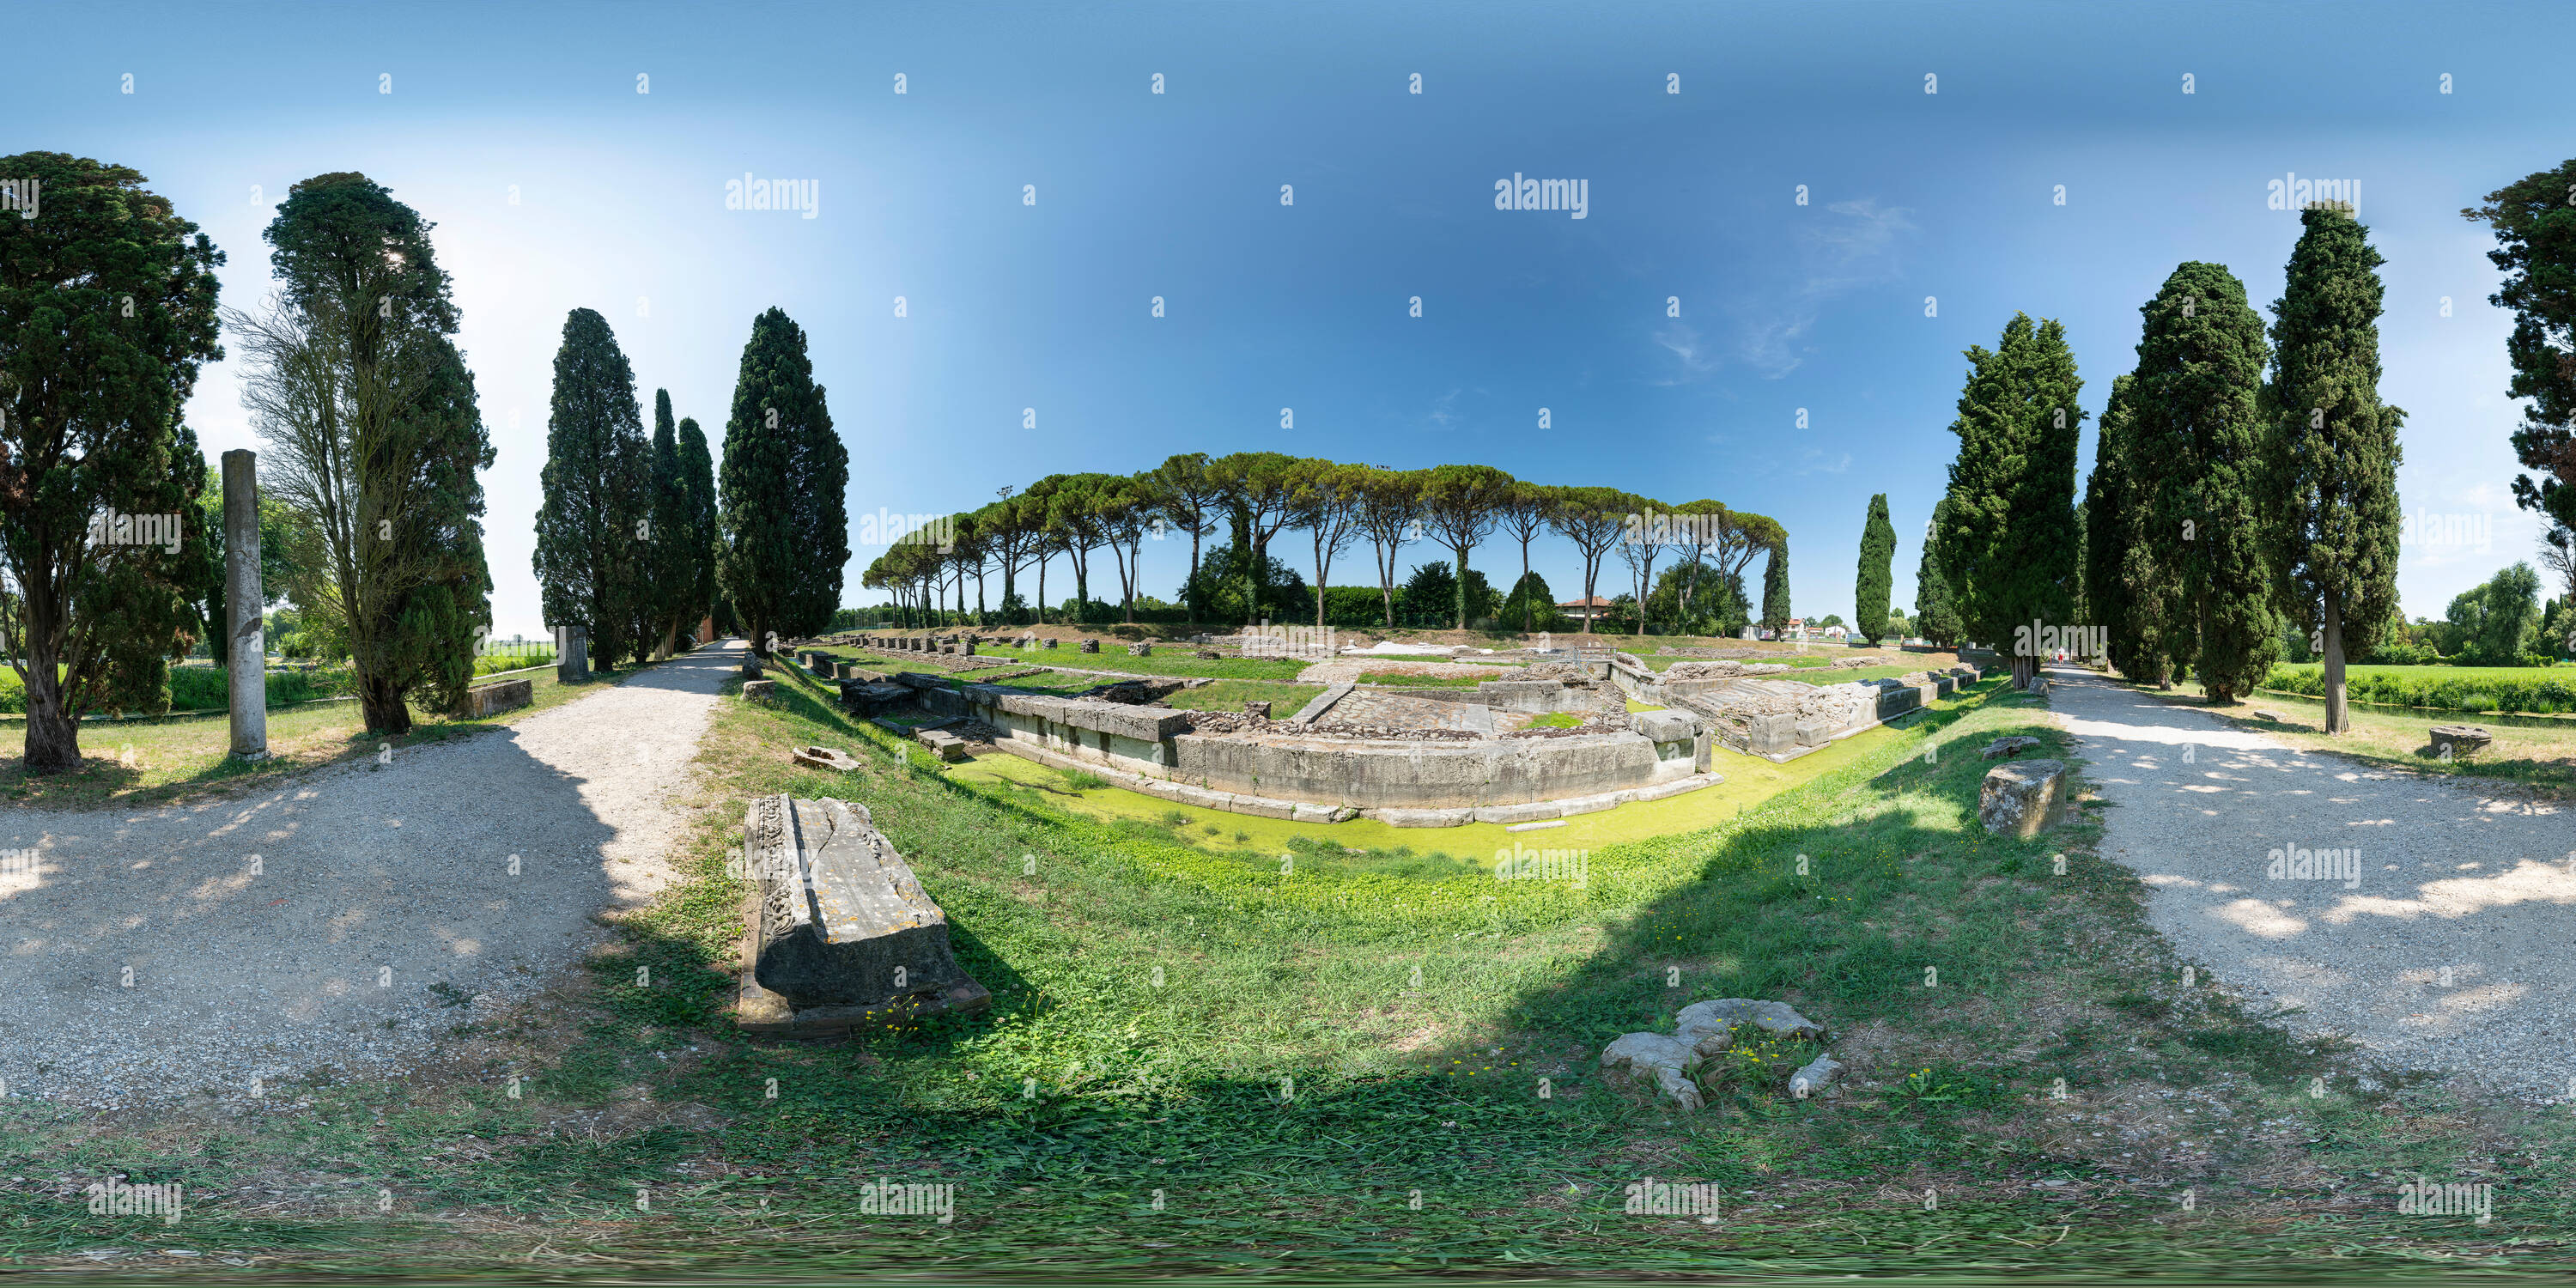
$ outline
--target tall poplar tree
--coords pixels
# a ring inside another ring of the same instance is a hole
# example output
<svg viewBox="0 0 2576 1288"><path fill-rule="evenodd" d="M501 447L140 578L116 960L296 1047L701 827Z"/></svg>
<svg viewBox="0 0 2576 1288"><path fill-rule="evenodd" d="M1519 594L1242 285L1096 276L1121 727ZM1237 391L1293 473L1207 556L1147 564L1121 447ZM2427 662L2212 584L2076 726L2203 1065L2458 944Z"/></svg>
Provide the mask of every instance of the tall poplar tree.
<svg viewBox="0 0 2576 1288"><path fill-rule="evenodd" d="M681 475L691 543L690 588L682 629L694 632L699 624L714 613L718 595L717 564L722 541L717 490L712 454L705 434L695 418L681 418L677 428Z"/></svg>
<svg viewBox="0 0 2576 1288"><path fill-rule="evenodd" d="M2083 575L2089 623L2104 630L2111 665L2133 682L2171 686L2171 643L2165 628L2175 597L2164 587L2152 544L2146 541L2141 479L2132 436L2134 375L2116 376L2112 392L2099 421L2095 467L2087 482L2084 512L2086 535Z"/></svg>
<svg viewBox="0 0 2576 1288"><path fill-rule="evenodd" d="M546 463L541 474L543 500L536 518L535 568L548 625L580 624L587 628L593 665L611 669L625 658L651 592L652 454L643 433L631 367L604 318L593 309L571 310L555 360Z"/></svg>
<svg viewBox="0 0 2576 1288"><path fill-rule="evenodd" d="M667 389L656 389L655 421L651 450L651 520L649 536L651 574L644 598L652 605L650 642L657 656L667 657L677 650L683 632L693 630L699 619L695 595L698 570L707 549L706 537L695 529L685 461Z"/></svg>
<svg viewBox="0 0 2576 1288"><path fill-rule="evenodd" d="M1856 629L1873 647L1886 634L1892 589L1892 562L1898 540L1889 515L1886 494L1874 494L1869 505L1860 547L1855 594Z"/></svg>
<svg viewBox="0 0 2576 1288"><path fill-rule="evenodd" d="M1951 467L1946 512L1936 512L1936 538L1965 635L2001 649L2013 641L2016 627L2064 624L2075 576L2075 467L2082 423L2081 384L2060 323L2016 313L1993 351L1974 345L1965 354L1971 366L1952 427L1961 444ZM2013 681L2025 687L2038 671L2036 646L2012 651Z"/></svg>
<svg viewBox="0 0 2576 1288"><path fill-rule="evenodd" d="M2272 521L2274 575L2293 590L2287 605L2300 629L2320 636L2328 734L2349 729L2346 655L2372 651L2398 607L2396 584L2402 517L2396 484L2403 410L2380 403L2377 323L2384 291L2375 269L2385 261L2367 242L2366 230L2348 210L2326 207L2302 211L2302 233L2288 264L2284 296L2273 305L2274 375L2268 393L2270 468L2262 508Z"/></svg>
<svg viewBox="0 0 2576 1288"><path fill-rule="evenodd" d="M1764 579L1760 623L1763 628L1775 631L1782 629L1794 614L1788 579L1789 554L1784 535L1770 548Z"/></svg>
<svg viewBox="0 0 2576 1288"><path fill-rule="evenodd" d="M1915 609L1915 632L1936 647L1955 647L1960 641L1960 625L1948 578L1940 561L1938 533L1942 520L1942 509L1949 504L1946 497L1935 506L1933 519L1927 524L1922 551L1918 564Z"/></svg>
<svg viewBox="0 0 2576 1288"><path fill-rule="evenodd" d="M744 619L755 649L766 652L773 634L782 640L826 630L838 602L848 551L846 504L848 457L831 424L824 388L814 383L805 333L784 311L773 307L756 318L741 360L727 431L720 490L724 546L719 565L719 584Z"/></svg>
<svg viewBox="0 0 2576 1288"><path fill-rule="evenodd" d="M2132 547L2170 570L2167 581L2179 599L2177 618L2190 634L2192 667L2212 705L2228 704L2258 684L2279 655L2279 634L2262 484L2267 433L2259 408L2267 350L2261 319L2246 302L2242 285L2224 266L2194 261L2180 265L2146 306L2133 383L2130 462L2138 471L2145 521Z"/></svg>

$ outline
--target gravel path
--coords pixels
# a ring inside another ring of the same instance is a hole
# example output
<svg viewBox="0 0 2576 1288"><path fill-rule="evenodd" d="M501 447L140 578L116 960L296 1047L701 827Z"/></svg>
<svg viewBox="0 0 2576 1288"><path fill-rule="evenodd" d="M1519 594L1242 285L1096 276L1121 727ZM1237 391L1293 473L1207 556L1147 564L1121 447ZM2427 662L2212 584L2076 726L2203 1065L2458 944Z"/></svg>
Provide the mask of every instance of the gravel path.
<svg viewBox="0 0 2576 1288"><path fill-rule="evenodd" d="M643 901L669 880L664 851L682 822L674 803L727 674L740 665L740 642L726 641L494 732L301 775L251 795L169 808L0 814L0 848L40 851L38 875L0 887L0 948L9 963L0 997L0 1074L12 1093L102 1109L209 1091L243 1097L251 1086L333 1065L351 1073L396 1070L427 1052L437 1035L497 1003L529 994L606 933L593 915Z"/></svg>
<svg viewBox="0 0 2576 1288"><path fill-rule="evenodd" d="M2088 774L2115 807L2106 811L2105 852L2149 884L2151 922L2180 952L2262 1013L2266 1004L2302 1010L2284 1021L2300 1032L2340 1032L2391 1065L2465 1075L2490 1089L2533 1099L2567 1099L2576 1080L2576 887L2576 822L2565 810L2503 798L2468 782L2387 773L2229 727L2215 716L2134 694L2074 668L2051 668L2051 705L2090 763ZM2294 876L2292 849L2333 853L2313 866L2327 875ZM2283 851L2284 875L2272 876L2272 851Z"/></svg>

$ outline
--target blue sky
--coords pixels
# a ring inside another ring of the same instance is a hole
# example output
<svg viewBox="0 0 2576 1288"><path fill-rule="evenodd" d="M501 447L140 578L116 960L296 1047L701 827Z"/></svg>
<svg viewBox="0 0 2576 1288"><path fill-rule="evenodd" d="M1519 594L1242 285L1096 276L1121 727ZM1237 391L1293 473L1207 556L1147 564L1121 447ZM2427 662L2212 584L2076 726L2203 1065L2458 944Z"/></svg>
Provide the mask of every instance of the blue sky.
<svg viewBox="0 0 2576 1288"><path fill-rule="evenodd" d="M2289 174L2356 181L2387 285L2382 396L2408 410L2401 492L2408 512L2464 519L2485 541L2409 541L2399 589L2415 616L2531 552L2539 527L2510 503L2512 404L2487 233L2458 210L2576 149L2563 57L2576 43L2576 11L2563 6L1845 4L1552 6L1502 4L687 6L524 5L9 8L18 56L0 87L0 153L43 147L136 166L229 253L224 302L247 308L268 290L262 230L289 184L322 171L363 170L436 222L499 462L485 480L499 633L541 631L530 553L552 357L568 309L597 307L615 327L647 398L661 386L718 441L750 319L775 304L803 323L853 463L850 512L961 510L1053 470L1142 470L1176 451L1269 449L1403 467L1478 460L1539 481L1612 485L1675 503L1708 496L1787 525L1797 610L1847 616L1868 496L1887 492L1899 532L1897 599L1909 604L1921 527L1943 488L1965 347L1991 342L2016 309L2066 322L2094 412L2133 357L2139 308L2180 260L2226 263L2260 308L2277 298L2297 219L2266 205L2266 182ZM1494 181L1516 173L1587 180L1588 215L1493 209ZM209 451L257 445L223 363L189 409ZM725 182L745 175L816 183L817 217L724 209ZM1184 541L1148 545L1146 589L1169 598L1187 562ZM1579 593L1578 560L1551 540L1534 557L1562 599ZM1507 582L1519 555L1498 537L1475 561ZM1336 564L1337 584L1368 579L1365 549Z"/></svg>

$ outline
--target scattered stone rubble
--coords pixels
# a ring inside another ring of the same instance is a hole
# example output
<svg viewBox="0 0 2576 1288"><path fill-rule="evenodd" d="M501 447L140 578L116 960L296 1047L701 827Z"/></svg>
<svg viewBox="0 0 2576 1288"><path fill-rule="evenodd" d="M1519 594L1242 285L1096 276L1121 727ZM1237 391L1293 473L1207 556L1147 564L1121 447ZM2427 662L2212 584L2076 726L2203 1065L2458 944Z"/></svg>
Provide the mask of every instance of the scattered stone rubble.
<svg viewBox="0 0 2576 1288"><path fill-rule="evenodd" d="M1675 1035L1641 1032L1624 1035L1605 1047L1599 1062L1611 1080L1651 1085L1657 1093L1692 1112L1704 1107L1706 1101L1692 1075L1706 1062L1717 1058L1736 1045L1743 1030L1788 1038L1823 1041L1825 1028L1782 1002L1737 998L1696 1002L1677 1013ZM1790 1091L1797 1098L1838 1096L1832 1084L1844 1066L1823 1053L1791 1076Z"/></svg>

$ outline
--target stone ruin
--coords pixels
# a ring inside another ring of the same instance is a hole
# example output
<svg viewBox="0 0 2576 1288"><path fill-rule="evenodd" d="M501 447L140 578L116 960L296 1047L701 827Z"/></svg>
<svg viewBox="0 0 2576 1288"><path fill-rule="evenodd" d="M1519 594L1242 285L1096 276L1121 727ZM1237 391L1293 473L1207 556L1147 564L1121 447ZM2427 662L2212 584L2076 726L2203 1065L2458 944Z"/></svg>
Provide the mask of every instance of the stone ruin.
<svg viewBox="0 0 2576 1288"><path fill-rule="evenodd" d="M828 798L808 800L781 795L754 799L745 815L742 874L754 882L759 896L749 922L736 1019L754 1033L830 1034L899 1017L981 1009L989 1004L990 994L955 962L945 916L891 842L875 828L865 805Z"/></svg>
<svg viewBox="0 0 2576 1288"><path fill-rule="evenodd" d="M1781 762L1812 752L1836 740L1924 708L1980 674L1964 665L1938 675L1920 671L1896 678L1823 685L1796 680L1759 678L1788 668L1765 670L1734 661L1686 662L1658 675L1630 654L1620 653L1610 663L1611 678L1624 692L1638 701L1691 712L1711 722L1719 739L1732 749Z"/></svg>

